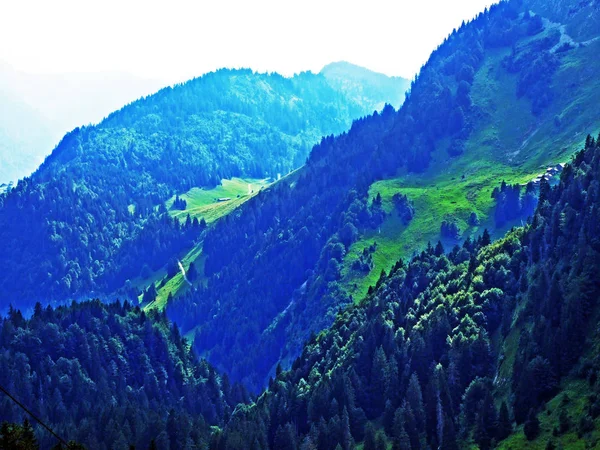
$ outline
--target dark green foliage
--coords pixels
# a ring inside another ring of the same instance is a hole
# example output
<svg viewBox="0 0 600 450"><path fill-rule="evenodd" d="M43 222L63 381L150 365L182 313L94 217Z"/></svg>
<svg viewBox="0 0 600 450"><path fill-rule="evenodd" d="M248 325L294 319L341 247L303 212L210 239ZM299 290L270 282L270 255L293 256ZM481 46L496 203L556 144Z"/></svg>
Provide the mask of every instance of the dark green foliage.
<svg viewBox="0 0 600 450"><path fill-rule="evenodd" d="M470 226L476 226L480 224L480 221L478 216L476 212L471 212L468 222Z"/></svg>
<svg viewBox="0 0 600 450"><path fill-rule="evenodd" d="M171 208L177 210L185 210L187 207L187 203L185 199L182 199L178 196L176 196Z"/></svg>
<svg viewBox="0 0 600 450"><path fill-rule="evenodd" d="M459 239L460 235L460 229L457 223L454 219L451 218L443 221L440 228L441 235L446 238L453 239Z"/></svg>
<svg viewBox="0 0 600 450"><path fill-rule="evenodd" d="M534 411L535 410L530 410L527 420L525 421L523 430L527 440L534 440L539 435L540 429L540 423Z"/></svg>
<svg viewBox="0 0 600 450"><path fill-rule="evenodd" d="M496 434L498 442L507 438L511 434L512 430L512 423L506 402L502 400L501 406L499 412L497 433Z"/></svg>
<svg viewBox="0 0 600 450"><path fill-rule="evenodd" d="M534 183L528 183L523 191L521 185L508 185L503 181L500 188L494 188L492 195L496 202L495 217L496 225L499 227L505 226L506 222L513 221L519 218L526 219L534 214L538 202L537 195L537 190Z"/></svg>
<svg viewBox="0 0 600 450"><path fill-rule="evenodd" d="M145 304L147 304L151 303L155 300L157 296L157 292L156 287L153 282L151 283L148 288L144 291L142 299Z"/></svg>
<svg viewBox="0 0 600 450"><path fill-rule="evenodd" d="M533 62L528 64L520 73L517 88L517 96L525 96L532 101L532 112L538 115L553 101L553 95L550 86L551 81L554 74L559 65L557 57L553 54L548 52L543 52L534 57Z"/></svg>
<svg viewBox="0 0 600 450"><path fill-rule="evenodd" d="M350 430L355 441L363 440L366 448L377 448L379 443L373 423L379 423L389 436L393 448L421 448L424 443L433 448L465 448L471 441L486 450L512 433L511 409L504 398L497 411L494 384L490 381L496 372L497 349L488 337L499 327L503 314L513 315L517 301L523 311L514 320L524 324L510 381L512 406L517 423L524 423L525 436L531 440L538 436L541 428L536 413L544 402L555 394L560 378L571 370L581 354L588 319L596 306L591 299L598 298L598 286L588 284L582 274L600 270L600 256L593 240L600 234L600 212L596 206L600 200L600 148L595 144L576 156L572 167L566 168L557 187L546 189L530 225L510 232L500 242L490 243L489 236L465 243L447 254L430 247L406 264L397 264L389 274L384 274L365 302L348 308L339 314L332 328L309 341L289 372L280 374L250 412L240 412L225 429L225 438L250 428L255 421L270 424L263 439L270 441L277 427L295 422L300 442L318 435L319 448L334 449L338 442L326 424L335 424L341 407L348 411ZM558 302L558 329L550 325L549 302ZM592 379L600 364L591 362L582 366L581 375ZM586 434L593 424L589 414L577 427L579 434ZM569 286L560 297L547 294L553 284ZM564 227L551 218L566 214ZM540 283L549 276L556 278L556 283ZM545 255L543 259L533 259L536 253ZM284 404L294 404L293 408L280 408Z"/></svg>
<svg viewBox="0 0 600 450"><path fill-rule="evenodd" d="M366 425L364 444L364 450L377 450L376 437L376 435L374 427L373 427L372 423L368 422Z"/></svg>
<svg viewBox="0 0 600 450"><path fill-rule="evenodd" d="M127 304L116 303L107 305L94 301L56 309L36 307L34 317L25 321L17 310L11 310L7 318L0 320L0 384L12 393L65 439L74 439L92 448L126 448L132 443L138 448L148 448L154 439L161 447L164 442L171 448L184 448L187 441L200 445L206 443L210 434L210 425L222 425L236 403L249 400L241 386L230 387L205 361L199 361L182 338L177 327L172 327L164 315L154 312L147 314ZM0 400L0 417L11 422L21 422L24 412L3 396ZM31 441L30 427L26 424L22 427L2 426L0 441L8 439L7 434L23 441ZM41 448L51 448L57 440L40 428L37 434Z"/></svg>
<svg viewBox="0 0 600 450"><path fill-rule="evenodd" d="M373 265L372 255L375 251L377 247L376 242L370 246L365 248L362 253L357 260L352 263L352 269L364 272L369 272L373 268L374 264Z"/></svg>
<svg viewBox="0 0 600 450"><path fill-rule="evenodd" d="M188 270L186 274L189 281L191 282L195 281L198 277L198 272L195 264L193 263L194 262L190 263Z"/></svg>
<svg viewBox="0 0 600 450"><path fill-rule="evenodd" d="M23 425L11 424L4 422L0 425L0 449L5 450L36 450L39 448L38 443L28 419L24 419Z"/></svg>
<svg viewBox="0 0 600 450"><path fill-rule="evenodd" d="M559 413L559 419L558 434L563 434L569 431L571 424L570 419L565 409L563 408L562 407Z"/></svg>
<svg viewBox="0 0 600 450"><path fill-rule="evenodd" d="M407 196L399 193L393 195L392 199L399 216L405 225L408 224L413 217L415 212L414 207L412 201L409 200Z"/></svg>

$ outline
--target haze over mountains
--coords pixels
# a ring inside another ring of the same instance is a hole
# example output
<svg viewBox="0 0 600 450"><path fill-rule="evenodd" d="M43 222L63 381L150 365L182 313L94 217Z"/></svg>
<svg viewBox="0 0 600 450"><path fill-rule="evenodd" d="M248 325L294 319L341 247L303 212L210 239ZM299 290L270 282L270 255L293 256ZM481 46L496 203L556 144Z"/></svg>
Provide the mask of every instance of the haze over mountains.
<svg viewBox="0 0 600 450"><path fill-rule="evenodd" d="M63 434L98 449L117 447L239 449L388 449L595 448L600 441L600 339L598 323L600 288L600 60L600 2L512 0L499 3L453 32L431 55L405 96L406 81L381 76L346 63L329 64L318 74L304 72L293 77L225 69L167 88L115 111L98 125L76 128L65 136L38 171L0 199L0 306L9 310L0 327L0 381ZM30 439L34 432L28 424L0 429L0 438ZM25 416L8 401L0 402L0 416L19 424ZM39 441L48 447L54 438L35 428ZM97 296L102 299L56 307Z"/></svg>
<svg viewBox="0 0 600 450"><path fill-rule="evenodd" d="M410 86L410 80L399 77L391 77L378 73L369 70L344 61L327 64L320 72L333 86L353 97L358 99L362 98L364 102L371 102L375 99L379 99L379 104L375 104L375 110L381 111L386 103L398 108L404 100L405 93Z"/></svg>
<svg viewBox="0 0 600 450"><path fill-rule="evenodd" d="M140 78L129 74L116 72L96 73L33 74L16 71L6 64L0 64L0 94L2 98L0 114L0 183L13 182L32 173L43 161L64 134L78 126L98 123L110 113L139 98L153 93L166 85L164 81ZM387 102L399 107L409 83L405 79L378 74L349 63L344 62L327 65L322 72L337 89L344 90L365 108L363 114L382 107ZM363 86L367 86L372 92L362 92Z"/></svg>
<svg viewBox="0 0 600 450"><path fill-rule="evenodd" d="M164 86L164 81L145 79L122 73L111 72L103 73L79 73L33 74L18 71L4 63L0 63L0 157L0 183L15 182L22 177L30 175L44 160L65 133L78 126L98 122L111 112L142 96L150 94Z"/></svg>

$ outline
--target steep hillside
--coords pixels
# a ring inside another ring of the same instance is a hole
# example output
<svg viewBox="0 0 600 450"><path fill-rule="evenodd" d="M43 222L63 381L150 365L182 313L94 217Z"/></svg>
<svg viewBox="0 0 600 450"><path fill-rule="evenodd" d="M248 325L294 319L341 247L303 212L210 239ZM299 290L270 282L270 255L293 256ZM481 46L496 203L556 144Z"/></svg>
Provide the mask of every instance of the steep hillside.
<svg viewBox="0 0 600 450"><path fill-rule="evenodd" d="M596 55L600 41L581 35L587 40L566 39L589 25L579 19L587 14L593 23L600 13L596 4L571 1L567 12L546 17L534 10L538 3L526 1L502 2L458 29L435 51L414 82L406 101L397 113L391 108L356 122L348 133L325 138L313 150L306 166L253 198L207 233L201 250L195 253L206 277L200 285L172 301L167 311L195 341L196 348L219 368L259 391L280 360L287 368L311 333L330 325L339 307L362 300L383 271L389 272L397 257L413 255L438 238L449 247L488 228L493 236L500 236L513 225L521 224L534 209L541 174L555 174L589 133L597 134L600 119L597 104L600 90Z"/></svg>
<svg viewBox="0 0 600 450"><path fill-rule="evenodd" d="M372 112L380 97L369 103L363 95L359 101L331 86L324 76L307 72L288 79L276 74L260 74L245 70L221 70L141 99L110 115L98 125L78 128L67 134L38 170L7 195L0 195L0 241L3 245L3 256L0 260L0 310L17 299L20 307L32 306L35 300L48 301L83 297L92 292L98 295L110 294L124 286L129 296L136 296L125 281L137 278L146 264L154 273L192 246L203 230L198 219L188 223L171 220L164 204L173 196L197 188L213 189L230 177L277 178L302 164L313 144L324 134L341 132L349 126L352 119Z"/></svg>
<svg viewBox="0 0 600 450"><path fill-rule="evenodd" d="M600 208L600 145L589 137L584 151L579 152L553 189L544 180L540 188L540 203L530 224L510 231L505 237L491 244L487 231L475 241L469 240L445 254L443 245L429 246L409 262L397 261L388 275L384 273L364 302L339 313L332 328L312 338L288 372L278 369L276 378L254 405L237 409L220 438L218 449L243 449L251 441L256 448L289 448L350 449L362 441L365 449L478 448L596 448L600 437L598 330L600 283L597 276L600 265Z"/></svg>
<svg viewBox="0 0 600 450"><path fill-rule="evenodd" d="M91 448L198 448L217 450L250 449L334 449L517 448L593 448L600 437L598 330L600 284L596 275L600 269L600 138L587 138L585 151L578 152L553 189L543 180L540 187L540 202L532 220L525 227L511 230L504 238L492 244L488 232L445 253L442 243L428 247L409 262L397 261L389 274L383 274L366 300L339 313L333 327L311 338L289 372L278 368L266 391L252 403L241 386L231 386L226 376L221 377L204 362L198 362L177 329L155 310L147 314L129 304L88 302L55 309L38 306L29 321L14 309L0 322L0 356L6 369L0 373L0 384L18 397L65 439L76 439ZM23 417L17 407L4 396L0 404L2 419L20 423ZM36 435L44 449L56 441L39 428ZM0 444L10 428L0 427Z"/></svg>
<svg viewBox="0 0 600 450"><path fill-rule="evenodd" d="M125 449L132 445L142 449L150 448L151 441L155 441L156 448L196 448L208 445L212 426L223 425L236 404L250 400L241 386L231 386L226 376L219 376L206 362L198 360L181 337L176 326L172 327L164 315L157 313L146 314L128 304L113 303L107 306L97 300L55 309L36 306L34 316L26 321L18 310L11 310L6 318L0 319L0 385L51 427L62 439L79 441L89 449ZM3 394L0 400L0 419L20 423L28 416ZM43 449L53 448L58 441L34 422L39 443ZM0 429L0 447L4 448Z"/></svg>

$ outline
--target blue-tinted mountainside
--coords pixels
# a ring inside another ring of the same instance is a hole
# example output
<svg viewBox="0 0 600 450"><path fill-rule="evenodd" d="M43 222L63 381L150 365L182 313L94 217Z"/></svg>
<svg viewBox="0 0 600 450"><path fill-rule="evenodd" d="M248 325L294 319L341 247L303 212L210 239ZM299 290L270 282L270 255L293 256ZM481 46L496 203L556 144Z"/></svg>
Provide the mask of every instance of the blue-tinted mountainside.
<svg viewBox="0 0 600 450"><path fill-rule="evenodd" d="M7 266L15 285L36 286L38 271L46 275L44 289L97 274L95 280L126 286L119 294L144 303L143 309L111 304L94 320L76 304L63 309L49 330L35 322L45 310L38 305L30 322L12 310L2 325L2 355L18 364L10 378L23 383L25 396L47 406L49 393L58 391L75 410L66 421L105 437L106 422L123 432L124 440L146 444L154 429L161 448L258 449L386 449L595 448L600 440L600 372L598 328L600 151L597 140L600 109L598 1L561 0L549 3L534 0L501 2L452 33L437 49L414 82L404 104L354 121L348 132L324 137L314 146L304 166L262 190L236 178L209 189L158 191L150 202L137 200L139 193L161 185L151 170L160 160L106 158L101 164L73 163L85 153L77 137L48 164L48 177L32 181L34 196L9 195L10 208L27 211L19 225L26 238L43 207L62 219L34 249L57 255L44 265ZM148 429L124 417L139 417L130 411L96 421L75 414L87 398L119 407L127 395L140 400L132 408L146 412L153 407L174 406ZM61 370L65 365L40 356L38 341L64 343L66 355L102 363L96 379L103 394L96 397L87 379ZM64 167L76 175L136 162L145 179L132 172L130 184L112 174L101 192L91 182L52 184ZM173 398L156 394L146 358L136 359L136 348L164 348L157 356L147 352L158 383L180 393L178 380L197 386L204 410L194 410L194 393ZM167 332L165 314L153 311L166 305L166 315L179 325L168 332L167 345L145 344L146 320ZM67 221L99 200L116 205L105 214L84 214L74 228ZM70 264L71 249L94 251L86 265ZM261 394L252 402L240 387L232 390L222 373ZM140 265L185 254L162 271ZM83 340L72 317L81 318L90 334ZM216 370L194 362L197 355L206 357ZM91 240L112 237L98 252ZM89 359L85 342L104 356ZM212 213L239 200L240 207ZM143 401L147 388L157 404ZM251 194L241 203L244 186ZM215 397L201 395L207 386ZM132 439L141 429L144 441ZM131 323L127 332L117 325ZM81 392L74 401L68 392Z"/></svg>
<svg viewBox="0 0 600 450"><path fill-rule="evenodd" d="M32 306L34 301L65 300L92 292L104 294L113 292L127 280L138 277L144 264L156 271L194 241L202 230L197 220L183 228L166 214L163 203L175 193L184 192L193 187L215 187L222 179L237 176L264 178L287 173L304 162L312 145L324 134L341 132L351 124L352 119L368 114L383 100L379 97L369 102L362 95L359 101L332 86L324 76L307 73L288 78L273 74L260 74L247 70L221 70L143 98L110 115L98 125L78 128L67 134L38 170L7 195L0 196L0 241L4 247L0 264L0 310L17 299L22 307Z"/></svg>
<svg viewBox="0 0 600 450"><path fill-rule="evenodd" d="M368 449L452 449L595 448L600 428L599 334L598 321L600 285L597 273L600 268L600 145L591 137L563 173L554 189L544 180L540 188L540 203L530 223L507 233L504 238L492 243L488 233L446 251L441 244L430 246L409 261L398 260L388 274L383 274L365 301L338 314L332 328L312 337L288 371L277 370L277 375L253 406L239 406L220 437L219 449L269 448L274 449L315 448L326 450L363 448Z"/></svg>
<svg viewBox="0 0 600 450"><path fill-rule="evenodd" d="M253 401L242 388L197 359L175 325L171 327L164 315L154 310L147 314L130 304L89 302L54 309L37 306L30 321L13 309L0 323L0 358L5 369L0 374L0 384L14 393L65 438L76 439L92 448L206 448L212 450L279 449L391 449L594 448L600 428L600 377L598 312L600 256L600 144L589 136L584 148L564 170L554 189L543 179L534 218L524 227L513 229L497 242L491 242L488 232L446 252L441 243L427 248L409 261L398 260L388 274L383 274L364 301L339 313L332 327L309 340L288 372L278 368L266 391ZM1 448L37 449L35 432L26 421L22 427L3 424L0 431ZM0 403L0 417L21 423L25 414L7 399ZM37 426L37 440L46 449L57 440Z"/></svg>
<svg viewBox="0 0 600 450"><path fill-rule="evenodd" d="M488 229L493 236L500 237L512 226L525 223L535 209L542 173L557 180L562 166L590 134L598 135L600 80L597 75L600 65L594 55L600 50L600 39L591 38L587 22L580 19L586 15L594 22L600 13L596 5L572 1L564 13L542 16L546 9L532 1L502 2L453 33L438 47L413 83L404 105L397 111L390 107L375 115L356 121L346 134L326 137L313 149L306 165L248 202L208 231L194 263L203 277L192 289L175 290L167 311L189 337L195 336L195 348L220 369L258 391L266 384L279 363L288 368L308 338L331 324L339 308L361 301L384 272L389 272L398 257L410 257L438 239L449 248Z"/></svg>

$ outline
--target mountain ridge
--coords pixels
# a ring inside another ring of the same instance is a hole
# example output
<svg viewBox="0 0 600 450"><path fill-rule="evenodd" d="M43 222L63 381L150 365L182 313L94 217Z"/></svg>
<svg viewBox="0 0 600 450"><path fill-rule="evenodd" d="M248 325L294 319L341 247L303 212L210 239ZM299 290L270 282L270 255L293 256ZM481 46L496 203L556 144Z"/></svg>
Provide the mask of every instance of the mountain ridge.
<svg viewBox="0 0 600 450"><path fill-rule="evenodd" d="M195 336L196 348L215 365L258 391L275 372L278 361L288 368L310 334L331 325L338 309L362 299L398 256L409 257L439 239L448 247L479 235L487 227L496 238L528 218L525 213L505 219L502 204L507 193L494 197L494 189L505 185L516 186L516 203L522 212L521 202L530 203L540 175L570 157L585 140L585 133L597 134L599 117L594 106L600 91L592 57L600 42L574 47L557 53L549 52L561 38L556 23L545 26L542 18L529 11L527 2L514 1L497 4L451 34L434 52L412 84L410 94L397 113L391 108L357 121L346 134L326 137L314 148L306 165L287 182L285 178L265 195L254 198L206 234L201 255L205 284L195 292L171 293L175 297L167 311L189 337ZM404 196L416 207L406 223L393 203L395 195ZM597 15L593 6L574 4L573 8ZM577 27L578 21L566 15L564 24ZM273 278L284 272L287 278L273 285ZM534 54L535 64L524 63ZM235 309L240 318L226 314Z"/></svg>
<svg viewBox="0 0 600 450"><path fill-rule="evenodd" d="M384 106L386 102L398 109L404 100L404 94L408 89L410 85L410 80L399 76L387 76L370 70L364 67L345 61L337 61L324 66L319 73L324 75L333 85L338 87L343 90L353 92L355 96L362 94L367 90L368 94L371 98L379 97L381 100L375 110L381 110ZM377 92L394 92L393 86L399 86L394 90L398 94L391 98L387 98Z"/></svg>
<svg viewBox="0 0 600 450"><path fill-rule="evenodd" d="M0 261L3 268L0 283L3 301L0 308L7 308L10 296L17 294L21 302L28 298L30 307L43 295L50 301L90 295L111 295L123 287L127 296L135 298L126 282L137 277L146 263L156 272L185 248L191 248L201 232L198 220L182 234L179 221L159 218L167 212L163 204L176 194L198 187L211 188L232 177L277 178L278 173L285 174L303 163L313 142L324 134L342 132L354 117L368 114L378 99L366 106L332 87L323 76L307 73L288 78L275 74L260 74L247 70L223 69L142 98L109 115L99 125L77 128L65 135L52 153L31 177L24 179L10 192L0 197L0 240L6 244L6 253L14 255ZM25 271L18 275L15 267L26 267ZM11 281L15 276L21 281L16 285Z"/></svg>
<svg viewBox="0 0 600 450"><path fill-rule="evenodd" d="M286 175L293 153L302 151L302 137L312 133L302 126L321 116L343 128L337 95L325 78L305 89L319 99L331 94L321 108L303 110L293 81L273 75L247 77L245 71L224 71L134 104L111 116L104 127L87 127L70 132L39 173L0 199L0 237L14 260L0 262L0 286L8 291L0 298L32 303L34 289L62 297L99 289L129 299L125 305L92 303L55 309L37 304L29 321L11 307L0 331L1 355L15 365L8 382L22 383L27 400L42 398L50 410L77 391L94 400L77 362L54 361L57 349L80 354L86 371L135 405L136 415L106 396L106 418L90 426L71 413L68 421L93 428L110 443L148 445L155 429L160 447L204 446L212 450L255 449L393 450L594 447L600 442L599 270L600 264L600 139L598 135L600 89L597 30L600 8L597 2L514 0L498 3L455 31L433 52L398 110L391 106L353 120L350 129L325 135L312 149L303 166ZM203 401L194 403L195 393L156 400L163 413L148 425L144 386L169 386L177 394L182 380L197 388ZM255 400L230 384L230 379L260 394ZM138 347L145 350L155 369L136 359ZM86 344L103 356L90 367ZM49 344L49 358L39 358L39 341ZM190 95L207 84L209 95ZM314 74L300 74L296 80L315 80ZM250 157L262 148L260 162ZM79 333L78 318L89 333Z"/></svg>

